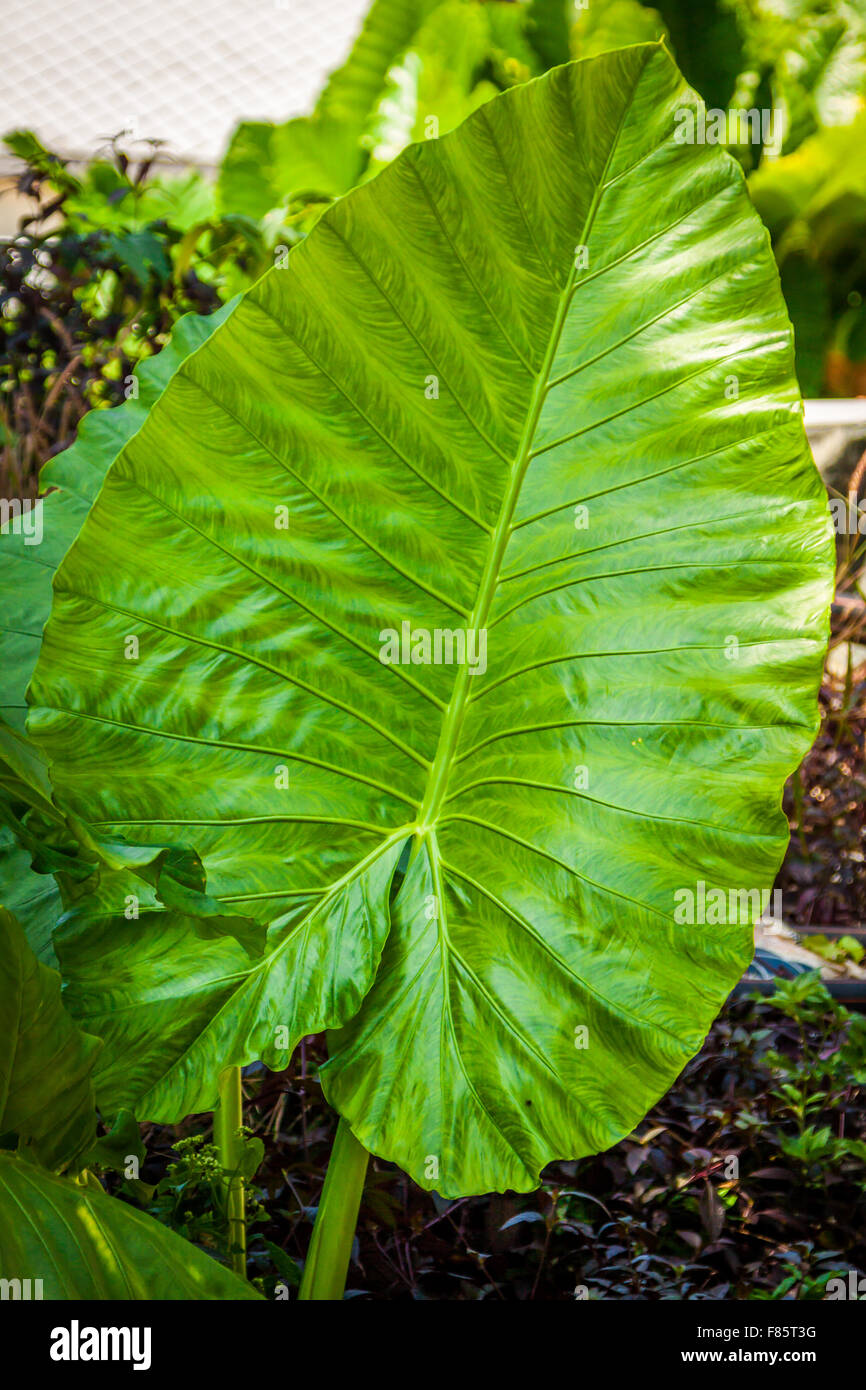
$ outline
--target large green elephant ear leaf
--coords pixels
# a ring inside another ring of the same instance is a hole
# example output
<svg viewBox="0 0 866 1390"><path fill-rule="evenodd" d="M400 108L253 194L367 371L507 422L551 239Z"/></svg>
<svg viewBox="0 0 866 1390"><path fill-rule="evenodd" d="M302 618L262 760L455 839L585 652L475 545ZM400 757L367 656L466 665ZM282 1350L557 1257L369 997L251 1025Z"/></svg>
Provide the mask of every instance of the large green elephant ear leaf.
<svg viewBox="0 0 866 1390"><path fill-rule="evenodd" d="M61 997L60 975L37 960L17 919L0 906L0 1135L7 1139L12 1135L41 1163L60 1169L70 1166L87 1152L95 1141L97 1121L91 1076L100 1040L81 1031L66 1012Z"/></svg>
<svg viewBox="0 0 866 1390"><path fill-rule="evenodd" d="M120 1200L53 1175L13 1155L0 1153L0 1278L21 1281L22 1291L29 1280L30 1296L53 1300L134 1300L259 1299L253 1287L186 1240Z"/></svg>
<svg viewBox="0 0 866 1390"><path fill-rule="evenodd" d="M325 1076L327 1092L368 1147L445 1194L532 1187L547 1160L597 1151L627 1133L685 1065L750 956L755 899L770 886L788 836L780 789L812 739L832 580L832 525L803 430L789 327L768 242L735 163L715 146L680 144L678 111L697 102L662 47L649 44L557 69L486 104L452 134L408 149L376 179L339 202L181 369L113 467L58 580L32 693L31 729L52 763L56 787L88 823L157 840L180 826L204 858L213 895L273 919L270 955L237 979L198 952L194 990L213 993L213 1015L193 1021L175 971L178 1062L151 1084L146 1118L172 1118L212 1102L216 1059L285 1065L288 1046L328 1018L339 1031ZM88 1008L129 1025L138 998L169 999L160 983L185 941L157 944L143 931L130 941L122 975L101 987L93 970ZM414 857L389 912L398 848L412 837ZM138 637L138 660L123 658L128 635Z"/></svg>

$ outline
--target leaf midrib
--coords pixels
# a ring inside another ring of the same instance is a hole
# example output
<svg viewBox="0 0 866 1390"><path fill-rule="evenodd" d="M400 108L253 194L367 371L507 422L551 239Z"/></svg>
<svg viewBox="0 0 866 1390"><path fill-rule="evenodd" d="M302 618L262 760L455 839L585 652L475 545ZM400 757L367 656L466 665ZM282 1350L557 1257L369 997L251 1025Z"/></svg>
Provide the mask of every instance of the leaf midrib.
<svg viewBox="0 0 866 1390"><path fill-rule="evenodd" d="M502 562L511 535L514 512L528 467L533 457L532 447L545 399L551 386L550 373L557 353L576 281L576 267L573 259L564 287L560 292L543 362L535 379L527 410L525 425L512 462L509 481L489 543L488 554L468 628L476 632L486 628L494 595L499 582ZM468 698L471 675L467 664L459 669L443 720L436 752L428 776L418 815L416 832L421 837L436 824L446 791ZM593 195L577 246L587 245L621 134L648 61L647 52L626 101Z"/></svg>

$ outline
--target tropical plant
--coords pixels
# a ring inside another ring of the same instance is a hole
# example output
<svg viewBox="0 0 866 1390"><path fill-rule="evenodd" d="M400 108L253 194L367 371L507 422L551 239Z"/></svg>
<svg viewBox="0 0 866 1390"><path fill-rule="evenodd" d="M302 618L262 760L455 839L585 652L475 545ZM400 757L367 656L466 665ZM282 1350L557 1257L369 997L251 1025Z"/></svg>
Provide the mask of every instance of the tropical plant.
<svg viewBox="0 0 866 1390"><path fill-rule="evenodd" d="M453 134L410 147L378 177L328 208L306 240L164 369L155 398L107 428L82 432L76 469L52 464L46 524L76 497L80 530L60 563L9 779L9 830L57 880L66 910L53 936L70 1014L102 1043L91 1072L99 1109L167 1123L218 1104L218 1148L238 1198L229 1219L241 1224L239 1066L256 1058L279 1070L305 1034L330 1030L324 1090L342 1118L304 1276L302 1297L340 1296L369 1149L443 1195L535 1187L548 1160L598 1152L628 1133L693 1054L751 954L750 913L701 929L677 920L675 894L702 880L727 893L769 887L787 841L780 788L812 738L832 581L833 538L824 494L805 443L787 319L768 242L736 166L719 148L675 141L675 112L696 101L662 47L651 43L563 67L484 104ZM33 629L25 648L7 633L25 682L41 635Z"/></svg>

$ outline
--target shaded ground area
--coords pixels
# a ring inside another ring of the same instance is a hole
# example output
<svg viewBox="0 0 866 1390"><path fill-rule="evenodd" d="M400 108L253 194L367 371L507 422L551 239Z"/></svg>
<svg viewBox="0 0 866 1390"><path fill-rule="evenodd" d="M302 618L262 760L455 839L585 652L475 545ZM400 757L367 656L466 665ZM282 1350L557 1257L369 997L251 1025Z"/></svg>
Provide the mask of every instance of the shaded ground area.
<svg viewBox="0 0 866 1390"><path fill-rule="evenodd" d="M370 1167L348 1287L351 1295L391 1300L570 1299L820 1298L828 1280L850 1269L866 1272L866 1018L836 1005L812 976L785 984L774 1003L741 1001L727 1005L701 1052L634 1134L605 1154L578 1162L551 1164L541 1190L521 1196L498 1195L447 1202L421 1190L393 1166L374 1160ZM251 1228L250 1274L263 1276L268 1293L279 1280L291 1289L306 1251L334 1132L335 1119L323 1099L316 1072L325 1055L323 1038L308 1039L284 1074L251 1067L245 1079L247 1124L265 1143L265 1159L249 1195L266 1207ZM164 1177L178 1138L209 1133L210 1116L199 1116L177 1129L147 1127L149 1159L141 1178L163 1183L154 1200L161 1218L218 1251L223 1236L210 1185L194 1176L200 1155Z"/></svg>
<svg viewBox="0 0 866 1390"><path fill-rule="evenodd" d="M866 730L866 668L861 667L850 679L826 677L821 693L822 726L812 751L786 787L784 802L792 832L788 851L777 882L782 889L785 920L818 930L825 926L853 929L866 923L866 761L864 757L864 734Z"/></svg>

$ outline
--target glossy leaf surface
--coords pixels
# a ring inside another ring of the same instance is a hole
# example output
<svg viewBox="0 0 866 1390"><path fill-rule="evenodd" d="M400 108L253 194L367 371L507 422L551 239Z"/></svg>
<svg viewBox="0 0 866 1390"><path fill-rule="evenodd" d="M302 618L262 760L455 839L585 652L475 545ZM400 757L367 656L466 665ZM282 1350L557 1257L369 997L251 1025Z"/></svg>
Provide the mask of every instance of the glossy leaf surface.
<svg viewBox="0 0 866 1390"><path fill-rule="evenodd" d="M58 795L104 833L195 844L215 897L271 923L272 962L234 979L221 956L144 930L131 939L123 973L99 983L106 935L82 930L68 964L83 1019L97 1018L110 1052L130 1056L129 1029L158 1016L165 1055L133 1079L148 1098L142 1117L172 1119L213 1102L216 1065L276 1055L272 1039L339 1025L325 1088L363 1143L444 1194L533 1186L545 1161L599 1150L629 1131L690 1057L751 954L750 908L732 921L692 925L674 916L680 892L769 889L787 838L780 789L812 739L832 577L832 537L825 497L805 443L787 320L767 239L732 161L716 147L677 143L677 110L695 101L662 48L650 44L559 69L482 107L454 134L410 148L379 177L330 208L307 240L248 293L226 323L181 368L115 464L57 578L55 603L33 685L30 728L51 761ZM471 664L429 663L436 632L485 634ZM415 857L389 914L389 881L410 835ZM123 658L128 634L139 637L138 660Z"/></svg>

